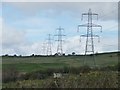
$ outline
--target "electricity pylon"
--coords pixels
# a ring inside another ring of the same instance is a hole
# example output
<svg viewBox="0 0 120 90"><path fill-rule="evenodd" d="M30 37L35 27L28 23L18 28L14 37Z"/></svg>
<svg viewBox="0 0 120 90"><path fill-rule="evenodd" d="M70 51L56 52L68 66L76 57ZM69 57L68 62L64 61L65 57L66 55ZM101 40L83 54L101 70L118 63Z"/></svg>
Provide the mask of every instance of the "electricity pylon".
<svg viewBox="0 0 120 90"><path fill-rule="evenodd" d="M48 34L47 45L47 55L52 55L52 48L51 50L52 45L52 41L51 34Z"/></svg>
<svg viewBox="0 0 120 90"><path fill-rule="evenodd" d="M61 28L59 25L59 28L55 29L58 30L58 34L53 36L57 36L59 38L56 40L54 40L58 42L57 51L58 56L59 55L63 55L63 49L62 44L63 46L63 41L64 41L62 37L67 35L62 34L62 32L64 29L65 28Z"/></svg>
<svg viewBox="0 0 120 90"><path fill-rule="evenodd" d="M87 24L79 25L78 26L78 30L79 32L79 27L87 27L87 34L79 36L82 37L86 37L86 41L85 52L85 59L83 60L83 64L85 64L86 58L87 53L92 53L93 55L94 66L95 65L96 65L94 51L94 44L93 39L94 37L98 37L99 39L99 36L98 35L94 35L93 32L93 27L100 27L101 29L101 33L102 31L102 26L100 25L93 24L92 19L93 16L97 16L97 20L98 18L98 14L94 13L93 14L90 8L88 12L89 13L82 13L82 19L83 21L83 16L86 16L84 15L88 16L88 23Z"/></svg>
<svg viewBox="0 0 120 90"><path fill-rule="evenodd" d="M46 42L43 42L42 47L42 55L46 55L46 51L45 53L46 49Z"/></svg>

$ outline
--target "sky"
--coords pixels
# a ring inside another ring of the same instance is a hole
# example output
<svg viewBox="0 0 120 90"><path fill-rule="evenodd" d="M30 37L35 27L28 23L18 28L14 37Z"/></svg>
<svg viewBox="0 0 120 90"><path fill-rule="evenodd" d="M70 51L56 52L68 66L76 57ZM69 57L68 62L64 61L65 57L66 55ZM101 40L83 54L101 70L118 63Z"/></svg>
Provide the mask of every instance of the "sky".
<svg viewBox="0 0 120 90"><path fill-rule="evenodd" d="M63 34L67 35L66 36L62 38L66 41L63 44L63 52L67 54L72 54L70 53L75 52L77 54L84 54L85 50L85 46L86 38L81 38L81 43L80 40L80 35L85 34L86 34L86 28L80 28L79 32L77 32L77 26L83 24L87 23L87 17L85 17L81 22L81 14L84 13L88 13L89 8L91 8L92 12L98 14L98 20L96 20L96 17L93 17L93 22L94 24L98 24L102 26L102 30L103 32L101 33L99 28L93 28L94 35L95 34L96 34L100 36L100 42L99 44L97 38L94 39L95 52L105 52L118 51L118 3L116 2L3 2L0 5L2 11L0 13L0 39L2 47L2 51L1 51L0 55L6 55L4 54L15 55L13 54L22 55L27 55L36 54L38 55L45 54L47 50L42 48L45 47L46 49L46 44L44 45L42 44L47 42L48 34L52 34L52 54L56 53L57 49L57 42L54 41L58 38L53 35L57 34L56 27L57 29L60 25L64 29Z"/></svg>

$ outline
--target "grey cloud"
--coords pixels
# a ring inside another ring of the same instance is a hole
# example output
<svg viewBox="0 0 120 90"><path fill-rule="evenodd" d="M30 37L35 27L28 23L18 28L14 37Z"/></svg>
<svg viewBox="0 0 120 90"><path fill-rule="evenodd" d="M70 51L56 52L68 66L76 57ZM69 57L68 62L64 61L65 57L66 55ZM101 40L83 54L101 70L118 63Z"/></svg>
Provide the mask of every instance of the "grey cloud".
<svg viewBox="0 0 120 90"><path fill-rule="evenodd" d="M22 3L18 2L20 3L16 2L17 3L13 2L11 3L7 3L5 4L9 4L22 11L26 14L29 15L35 15L37 12L45 10L43 11L46 11L47 15L50 16L54 16L59 15L65 12L70 12L70 15L73 15L75 17L79 17L79 18L81 17L81 13L83 12L87 12L90 7L94 13L95 12L98 13L100 18L102 19L100 20L108 20L112 19L117 20L118 14L118 3L116 2L20 2Z"/></svg>

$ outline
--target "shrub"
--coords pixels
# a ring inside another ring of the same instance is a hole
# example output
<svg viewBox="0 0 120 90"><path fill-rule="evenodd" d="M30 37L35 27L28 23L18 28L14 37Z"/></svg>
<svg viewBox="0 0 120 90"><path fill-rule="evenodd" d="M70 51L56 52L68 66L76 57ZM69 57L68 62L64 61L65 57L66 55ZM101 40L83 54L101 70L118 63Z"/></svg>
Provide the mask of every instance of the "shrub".
<svg viewBox="0 0 120 90"><path fill-rule="evenodd" d="M5 82L13 81L17 80L18 72L14 67L11 67L11 68L3 70L2 71L2 82L7 83Z"/></svg>
<svg viewBox="0 0 120 90"><path fill-rule="evenodd" d="M75 52L72 52L72 55L75 55Z"/></svg>
<svg viewBox="0 0 120 90"><path fill-rule="evenodd" d="M118 63L117 65L109 66L101 67L100 70L103 71L119 71L120 69L120 67Z"/></svg>
<svg viewBox="0 0 120 90"><path fill-rule="evenodd" d="M91 70L92 70L89 66L85 65L85 66L80 67L80 71L83 73L87 73Z"/></svg>

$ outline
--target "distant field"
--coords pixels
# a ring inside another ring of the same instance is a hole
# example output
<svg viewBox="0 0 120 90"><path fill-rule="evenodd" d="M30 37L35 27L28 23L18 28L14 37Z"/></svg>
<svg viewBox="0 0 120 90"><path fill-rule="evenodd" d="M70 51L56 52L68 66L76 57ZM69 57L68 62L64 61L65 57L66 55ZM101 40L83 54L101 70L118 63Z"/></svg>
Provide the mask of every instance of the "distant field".
<svg viewBox="0 0 120 90"><path fill-rule="evenodd" d="M60 56L62 57L56 56L54 56L49 57L2 57L2 69L5 70L3 69L8 69L12 67L17 69L18 71L23 72L30 72L40 70L44 70L50 68L61 68L66 66L73 67L78 67L83 65L83 62L84 56ZM113 66L117 64L118 64L118 53L114 53L116 52L113 53L99 54L95 56L96 62L97 67L109 66ZM93 66L93 61L92 56L87 56L87 58L86 62L88 66Z"/></svg>

